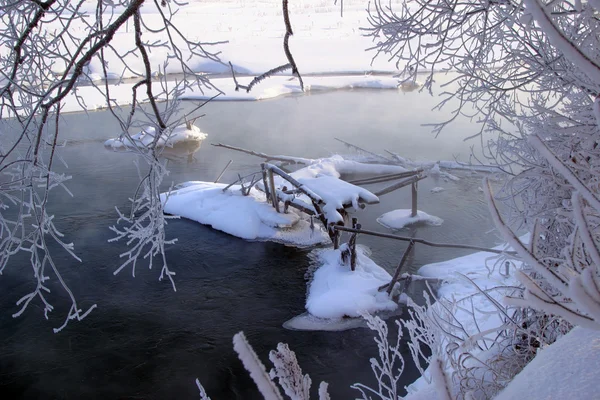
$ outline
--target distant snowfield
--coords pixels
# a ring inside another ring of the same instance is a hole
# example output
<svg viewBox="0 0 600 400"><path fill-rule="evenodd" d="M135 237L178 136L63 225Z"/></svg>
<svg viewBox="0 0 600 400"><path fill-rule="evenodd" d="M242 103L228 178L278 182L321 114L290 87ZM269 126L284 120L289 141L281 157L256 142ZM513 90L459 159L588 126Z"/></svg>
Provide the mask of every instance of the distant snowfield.
<svg viewBox="0 0 600 400"><path fill-rule="evenodd" d="M230 75L230 61L241 84L248 84L252 78L287 62L283 49L284 25L280 0L252 1L248 0L218 1L190 0L172 17L172 22L187 39L204 43L219 43L205 45L206 52L219 53L220 62L190 55L181 47L183 57L194 72L212 75L211 83L219 90L206 87L189 90L183 95L184 99L205 100L219 94L216 100L261 100L302 92L297 79L289 74L275 76L260 83L249 93L235 90L235 85ZM340 7L331 0L304 0L289 2L290 18L294 33L288 42L304 81L305 92L359 88L413 90L419 85L409 84L398 88L398 79L392 77L399 71L386 57L373 58L376 53L365 51L374 44L361 28L368 27L367 0L344 0L343 18L340 14ZM144 69L141 58L131 51L135 47L133 29L130 23L118 31L112 44L117 53L125 55L126 68L123 60L113 50L105 50L108 77L122 82L109 84L112 105L127 105L132 103L132 88ZM72 94L66 98L61 111L66 112L107 108L103 93L102 66L99 59L95 58L86 67L85 74L90 84L77 86L77 95ZM172 60L166 65L168 50L163 48L153 48L149 55L153 75L179 78L183 67ZM148 29L156 29L160 23L160 16L153 5L141 8ZM143 34L143 39L150 42L160 37L147 29ZM70 29L74 35L86 28L75 23ZM83 9L93 15L96 7L86 3ZM147 102L144 91L138 91L138 101ZM61 73L64 66L58 64L53 67L55 73ZM401 1L392 0L400 7ZM161 83L156 82L156 93ZM377 75L369 75L376 70Z"/></svg>
<svg viewBox="0 0 600 400"><path fill-rule="evenodd" d="M208 43L204 47L207 52L218 53L222 63L198 57L193 57L188 61L194 72L217 73L229 72L231 61L237 73L257 75L287 62L282 45L285 28L282 13L282 2L278 0L188 0L172 17L171 21L187 39L201 43ZM340 14L340 4L334 6L334 0L301 0L289 2L290 19L294 34L289 43L301 73L308 74L349 73L371 71L396 72L397 68L384 57L373 60L374 52L365 53L365 49L373 46L373 42L361 28L369 27L367 14L368 0L344 0L343 18ZM111 76L129 78L144 70L141 59L130 53L126 59L132 69L123 71L123 63L117 55L107 51L108 71ZM142 7L143 18L148 29L144 29L143 38L149 42L161 37L149 31L160 26L161 18L153 3ZM181 66L174 62L168 63L166 71L163 66L168 50L156 48L149 55L153 73L182 73ZM133 25L129 24L118 31L113 44L120 53L134 47ZM92 78L99 78L102 72L101 63L97 60L88 66L88 75ZM84 5L92 16L95 12L95 3ZM399 9L402 1L392 0L391 4ZM86 28L82 25L70 27L74 31ZM183 58L188 59L186 49L181 47ZM177 7L172 1L169 5L174 11Z"/></svg>

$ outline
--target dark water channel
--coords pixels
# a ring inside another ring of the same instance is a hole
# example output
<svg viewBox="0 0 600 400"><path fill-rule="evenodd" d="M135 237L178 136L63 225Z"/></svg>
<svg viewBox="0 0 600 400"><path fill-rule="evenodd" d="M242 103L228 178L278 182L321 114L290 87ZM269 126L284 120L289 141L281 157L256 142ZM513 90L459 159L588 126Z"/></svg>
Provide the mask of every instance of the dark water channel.
<svg viewBox="0 0 600 400"><path fill-rule="evenodd" d="M139 180L132 155L108 152L101 143L117 134L118 127L105 111L64 115L64 138L69 142L61 152L74 178L68 184L74 198L55 190L52 209L56 216L56 224L76 245L76 250L83 260L81 264L56 249L55 258L83 308L95 303L99 306L85 321L71 323L61 334L53 334L51 328L60 325L68 304L57 288L50 297L57 309L49 321L44 320L41 307L36 303L19 319L10 316L18 310L14 303L31 289L31 272L26 257L14 258L1 278L0 307L0 392L3 398L84 399L136 399L199 398L194 382L198 376L213 399L259 399L259 394L232 349L231 337L242 329L267 365L269 352L282 340L295 350L305 373L311 373L314 392L322 380L329 382L332 399L350 399L359 394L348 386L357 381L374 385L368 359L377 355L371 333L364 327L342 332L306 332L285 330L281 323L304 312L308 251L270 243L247 242L187 220L170 221L167 232L180 240L168 249L168 260L176 275L177 292L173 292L169 283L157 281L159 271L138 267L135 279L127 269L113 277L125 245L106 243L112 234L107 227L116 221L115 205L124 209ZM385 148L415 159L449 159L459 154L466 160L469 146L460 140L478 128L463 121L436 140L422 124L432 119L433 100L425 94L388 91L354 91L285 98L270 101L211 103L202 110L208 115L195 123L210 136L196 155L196 162L170 162L169 183L190 180L213 180L230 158L235 161L221 181L231 181L238 173L256 171L261 160L208 145L219 141L268 153L315 157L348 152L335 136L382 154ZM420 226L400 232L432 240L487 246L497 243L479 187L481 177L462 174L463 179L457 183L427 179L419 185L419 209L445 219L441 227ZM381 203L356 213L364 228L387 231L374 221L382 213L398 208L410 208L410 189L383 196ZM372 247L374 259L391 272L402 255L405 243L360 236L359 243ZM411 260L411 268L469 253L464 251L417 247ZM414 371L406 371L406 385L417 377ZM444 192L433 194L429 190L436 186L446 187Z"/></svg>

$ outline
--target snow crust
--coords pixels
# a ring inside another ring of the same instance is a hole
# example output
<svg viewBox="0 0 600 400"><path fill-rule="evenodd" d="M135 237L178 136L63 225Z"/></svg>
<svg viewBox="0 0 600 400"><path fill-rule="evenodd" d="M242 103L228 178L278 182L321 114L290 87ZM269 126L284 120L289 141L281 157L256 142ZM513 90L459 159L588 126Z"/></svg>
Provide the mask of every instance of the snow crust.
<svg viewBox="0 0 600 400"><path fill-rule="evenodd" d="M393 229L401 229L406 226L417 223L425 223L429 225L438 226L443 223L443 219L428 214L422 211L417 210L417 215L413 217L411 215L412 210L408 209L398 209L386 213L377 218L377 222L386 227Z"/></svg>
<svg viewBox="0 0 600 400"><path fill-rule="evenodd" d="M165 193L161 194L165 212L196 221L237 237L249 240L268 240L301 247L310 246L330 242L327 233L316 223L313 231L310 226L310 222L292 209L287 214L277 213L271 205L267 204L265 194L253 188L248 196L242 196L240 185L235 185L223 192L226 184L195 181L191 181L182 184L168 195Z"/></svg>
<svg viewBox="0 0 600 400"><path fill-rule="evenodd" d="M175 128L171 131L166 131L157 139L157 147L172 147L179 143L194 142L201 143L208 135L202 132L199 128L193 125L189 129L184 125ZM156 135L156 127L148 126L138 133L128 137L123 135L117 138L109 139L104 143L105 147L117 150L122 149L144 148L149 146L154 142Z"/></svg>
<svg viewBox="0 0 600 400"><path fill-rule="evenodd" d="M390 274L371 260L366 249L361 246L357 246L357 259L355 271L351 271L349 265L345 265L341 259L341 249L315 250L317 263L321 265L315 272L309 285L306 306L307 312L316 317L326 319L340 319L346 317L358 317L365 312L372 313L395 310L398 305L390 299L385 291L379 292L378 288L391 280Z"/></svg>

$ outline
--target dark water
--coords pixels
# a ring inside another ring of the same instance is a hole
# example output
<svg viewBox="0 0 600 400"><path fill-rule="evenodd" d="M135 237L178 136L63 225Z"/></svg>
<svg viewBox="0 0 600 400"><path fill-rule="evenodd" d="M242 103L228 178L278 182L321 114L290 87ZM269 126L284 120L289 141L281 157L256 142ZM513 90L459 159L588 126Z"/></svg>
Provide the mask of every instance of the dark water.
<svg viewBox="0 0 600 400"><path fill-rule="evenodd" d="M128 269L113 277L124 245L106 243L113 235L107 228L116 221L115 205L125 209L138 181L132 155L108 152L102 146L103 141L114 136L118 128L105 111L64 116L64 139L70 140L62 152L73 178L68 185L74 197L55 191L51 210L56 214L56 224L75 244L83 263L75 261L58 248L53 255L83 309L97 303L99 307L84 321L71 323L61 334L53 334L51 328L60 325L69 304L57 287L49 297L57 309L47 322L38 303L32 305L22 317L13 320L16 300L31 290L31 271L25 256L14 258L2 278L0 325L0 392L3 398L122 399L198 398L194 380L200 378L212 399L256 399L261 398L232 349L231 337L242 329L267 365L269 352L282 340L295 350L304 372L311 375L315 392L321 380L329 382L332 399L354 398L358 393L348 387L356 381L374 385L368 359L377 355L371 333L363 328L340 332L301 332L282 329L282 323L304 311L306 284L304 276L309 266L307 251L270 243L247 242L190 221L170 221L167 234L180 240L167 251L171 269L176 271L176 293L167 282L158 282L158 270L149 271L140 264L134 279ZM259 159L212 147L208 143L222 142L270 153L317 157L347 151L334 136L378 152L388 149L416 159L452 159L453 155L467 156L469 147L460 140L478 128L463 121L436 141L422 123L431 121L434 101L424 94L389 91L358 91L330 93L260 102L212 103L203 108L207 116L195 123L210 135L192 163L170 162L170 181L213 180L230 158L235 161L221 181L258 169ZM419 209L445 219L441 227L419 226L401 232L436 241L491 245L497 243L480 191L480 177L467 177L456 183L427 179L419 185ZM410 190L404 190L383 197L381 203L356 213L364 228L388 231L375 222L376 217L395 208L410 208ZM358 242L370 246L375 260L392 272L406 245L400 242L361 237ZM421 265L463 255L465 251L417 247L411 260L412 271ZM407 366L405 385L416 379L416 373ZM446 191L434 195L428 191L434 186L445 186Z"/></svg>

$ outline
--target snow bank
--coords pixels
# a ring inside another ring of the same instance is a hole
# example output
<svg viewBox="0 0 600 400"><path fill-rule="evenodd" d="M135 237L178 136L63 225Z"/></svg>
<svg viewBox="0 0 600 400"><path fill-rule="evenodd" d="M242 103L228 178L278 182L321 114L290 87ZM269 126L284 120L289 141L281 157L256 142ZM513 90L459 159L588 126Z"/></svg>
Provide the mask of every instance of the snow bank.
<svg viewBox="0 0 600 400"><path fill-rule="evenodd" d="M312 281L309 283L306 310L315 317L329 319L339 319L345 317L359 317L363 312L373 313L397 309L397 304L389 298L385 291L379 292L378 287L390 282L391 276L382 268L369 259L366 249L361 246L357 246L357 259L355 271L351 271L349 265L345 265L341 259L341 249L315 250L318 263L323 265L315 271Z"/></svg>
<svg viewBox="0 0 600 400"><path fill-rule="evenodd" d="M157 147L172 147L179 143L195 142L199 145L208 135L202 132L199 128L193 125L189 129L184 125L177 127L171 131L165 131L157 141ZM149 146L154 142L156 135L156 128L150 126L145 128L140 132L129 137L123 135L117 138L107 140L104 144L107 147L115 150L141 148L145 148Z"/></svg>
<svg viewBox="0 0 600 400"><path fill-rule="evenodd" d="M417 210L417 215L413 217L411 215L412 210L408 209L398 209L386 213L377 218L377 222L386 227L393 229L401 229L406 226L417 223L425 223L429 225L438 226L443 223L443 219L435 216L432 216L422 211Z"/></svg>
<svg viewBox="0 0 600 400"><path fill-rule="evenodd" d="M496 400L529 399L591 399L598 398L600 391L600 381L597 374L600 369L600 332L579 327L577 327L551 345L540 351L535 357L511 382L496 398Z"/></svg>
<svg viewBox="0 0 600 400"><path fill-rule="evenodd" d="M214 100L223 100L252 101L269 99L285 95L348 89L388 89L406 91L405 87L399 84L398 79L391 76L375 76L363 75L341 76L303 76L304 92L303 92L296 77L278 75L271 77L253 88L249 93L244 90L235 91L235 85L232 78L214 78L210 81L224 93ZM206 100L216 95L218 91L206 89L202 91L189 89L181 98L191 100ZM241 85L248 85L254 77L242 77L237 79Z"/></svg>
<svg viewBox="0 0 600 400"><path fill-rule="evenodd" d="M327 234L322 228L315 224L314 231L310 226L310 222L292 209L286 214L276 212L272 206L266 203L265 194L253 188L248 196L242 196L239 185L232 186L224 192L225 184L194 181L180 184L179 189L172 191L167 197L166 193L161 194L161 199L164 203L164 211L169 214L176 215L196 221L232 235L249 240L265 240L279 242L285 244L303 247L326 243L330 240Z"/></svg>
<svg viewBox="0 0 600 400"><path fill-rule="evenodd" d="M422 276L431 278L433 277L445 280L436 293L438 298L450 301L470 298L468 299L474 303L456 309L454 315L466 332L473 334L500 326L502 322L495 309L484 296L473 296L478 292L468 278L483 290L507 286L518 286L518 282L514 277L514 264L510 264L509 274L505 276L505 265L501 265L496 262L498 258L497 254L486 252L478 252L442 262L422 266L417 272ZM408 393L404 400L419 400L423 399L434 400L438 398L435 385L427 382L423 376L407 387ZM502 291L489 291L488 295L500 303L504 294ZM505 244L494 248L498 250L509 249ZM477 322L474 321L471 309L475 311ZM527 243L528 236L523 236L520 240ZM435 303L432 307L438 307L440 303ZM485 355L481 351L480 356L485 359ZM452 371L445 371L451 377ZM493 355L489 351L488 356ZM427 375L429 370L425 370ZM518 396L512 398L522 398Z"/></svg>

